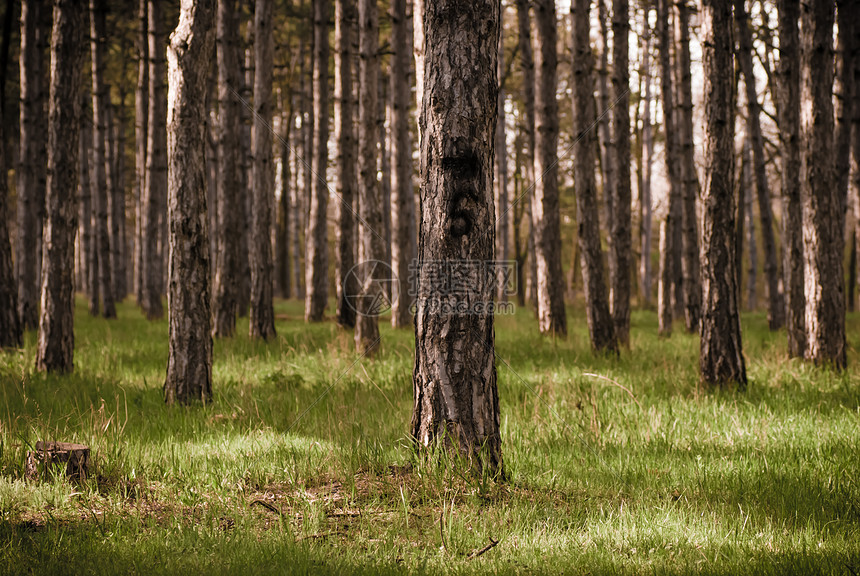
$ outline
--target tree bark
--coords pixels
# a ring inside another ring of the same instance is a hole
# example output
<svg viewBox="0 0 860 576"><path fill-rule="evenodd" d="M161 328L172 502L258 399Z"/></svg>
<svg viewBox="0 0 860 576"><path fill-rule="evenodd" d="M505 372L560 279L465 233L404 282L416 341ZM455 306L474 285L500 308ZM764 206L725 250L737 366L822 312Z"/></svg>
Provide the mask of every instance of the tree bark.
<svg viewBox="0 0 860 576"><path fill-rule="evenodd" d="M84 11L72 0L54 0L53 27L51 45L51 78L50 83L47 181L46 196L47 218L45 225L40 306L39 334L36 355L36 368L40 371L64 373L73 371L74 337L74 306L73 291L74 237L76 225L77 146L68 144L78 142L80 93L82 86L83 46L85 30Z"/></svg>
<svg viewBox="0 0 860 576"><path fill-rule="evenodd" d="M834 129L832 96L833 80L833 38L834 4L832 0L820 0L802 6L802 100L809 109L809 113L803 113L803 150L801 172L803 207L803 232L805 263L806 331L806 358L818 364L829 364L838 370L846 367L845 315L844 308L842 255L840 251L842 230L837 228L841 206L833 173L834 143L833 139Z"/></svg>
<svg viewBox="0 0 860 576"><path fill-rule="evenodd" d="M377 122L377 109L379 62L378 49L378 14L375 0L358 0L359 41L359 100L358 161L359 179L358 196L360 223L359 228L359 263L382 261L385 256L379 186L377 182L377 145L378 141ZM367 266L368 278L361 278L363 284L359 295L355 336L356 349L362 354L374 355L380 346L378 319L373 310L373 304L379 296L381 267L372 264Z"/></svg>
<svg viewBox="0 0 860 576"><path fill-rule="evenodd" d="M306 191L304 174L308 171L309 167L304 155L304 135L306 128L305 84L306 80L305 68L306 52L304 39L300 36L298 44L299 55L298 82L298 89L294 95L294 105L297 113L301 119L301 128L294 133L293 152L295 169L295 179L293 191L292 248L294 281L296 289L295 294L297 298L304 299L304 283L303 252L301 241L304 231L303 224L304 204L303 199L306 195Z"/></svg>
<svg viewBox="0 0 860 576"><path fill-rule="evenodd" d="M565 335L567 331L564 301L563 277L560 251L561 247L559 213L557 154L559 124L556 95L557 81L557 42L555 5L553 0L536 0L534 4L536 41L537 49L535 60L535 144L534 173L540 176L535 181L532 197L532 227L534 235L537 270L537 304L539 328L542 334Z"/></svg>
<svg viewBox="0 0 860 576"><path fill-rule="evenodd" d="M292 126L294 115L292 104L292 86L290 86L284 99L286 109L283 113L281 135L277 148L280 152L281 174L279 206L279 218L277 234L276 275L281 297L287 299L291 297L290 255L289 250L292 212L291 203L292 174L290 164L290 148L289 144L292 132Z"/></svg>
<svg viewBox="0 0 860 576"><path fill-rule="evenodd" d="M747 278L747 310L756 310L758 306L756 293L757 283L758 257L753 208L754 187L752 173L752 157L749 133L747 134L743 146L743 157L741 173L741 183L738 204L744 206L743 211L738 211L744 215L744 219L736 222L742 231L741 236L747 238L749 256ZM739 276L739 290L741 285Z"/></svg>
<svg viewBox="0 0 860 576"><path fill-rule="evenodd" d="M860 102L857 101L860 96L860 25L855 23L853 27L854 36L853 47L854 51L853 64L853 75L854 103L852 107L853 126L852 133L852 143L851 147L854 167L853 187L854 197L855 242L853 248L855 264L854 272L856 276L856 267L857 253L860 248ZM855 299L858 283L852 283L848 286L852 294L851 301Z"/></svg>
<svg viewBox="0 0 860 576"><path fill-rule="evenodd" d="M835 114L836 120L835 145L835 182L836 198L834 226L836 230L834 238L838 245L836 249L842 259L845 252L846 219L848 207L848 190L850 171L850 159L852 120L852 108L856 99L853 83L854 68L853 61L855 49L853 45L856 20L859 16L856 1L837 0L837 21L838 31L836 83Z"/></svg>
<svg viewBox="0 0 860 576"><path fill-rule="evenodd" d="M612 232L615 215L614 192L616 185L616 157L611 126L613 115L610 104L609 83L610 73L609 58L610 49L609 42L609 28L607 24L608 16L606 4L606 0L596 0L597 5L600 46L599 50L597 76L597 88L598 108L597 129L599 148L599 164L601 169L602 191L604 203L605 222L609 247L608 267L610 279L614 276L615 267ZM613 287L610 281L610 294Z"/></svg>
<svg viewBox="0 0 860 576"><path fill-rule="evenodd" d="M314 121L312 167L312 184L310 194L310 207L307 240L307 253L305 319L310 322L318 322L323 319L328 297L328 244L327 221L328 191L326 177L328 158L328 114L329 88L328 81L329 41L328 30L329 4L328 0L313 0L314 30L313 107Z"/></svg>
<svg viewBox="0 0 860 576"><path fill-rule="evenodd" d="M85 90L81 90L78 163L79 169L78 173L79 235L81 262L81 283L85 292L88 296L90 307L95 297L97 314L98 291L98 278L93 239L92 196L92 187L90 181L90 156L92 144L92 123L87 113L91 100Z"/></svg>
<svg viewBox="0 0 860 576"><path fill-rule="evenodd" d="M459 453L477 473L503 474L498 396L494 358L493 316L491 312L445 314L433 309L433 301L443 297L435 263L446 262L453 274L473 274L468 297L472 303L492 303L493 282L487 270L472 270L470 263L479 265L492 259L494 242L493 171L493 152L497 99L496 65L500 19L500 2L489 0L464 3L451 0L437 0L425 6L426 62L422 111L421 172L422 176L415 362L413 374L414 403L410 433L422 450L441 445Z"/></svg>
<svg viewBox="0 0 860 576"><path fill-rule="evenodd" d="M703 60L704 66L704 105L706 122L705 151L706 156L703 229L701 260L703 286L703 309L700 333L700 369L703 381L708 385L721 386L734 382L743 387L746 383L745 361L743 356L738 308L738 284L734 266L735 256L734 225L733 162L734 120L732 90L732 76L725 71L733 69L732 13L730 4L713 0L703 0L702 9Z"/></svg>
<svg viewBox="0 0 860 576"><path fill-rule="evenodd" d="M239 317L249 316L251 293L251 267L250 248L252 240L253 212L252 204L254 195L253 172L254 157L253 152L253 130L255 106L253 103L255 70L254 53L254 27L252 22L247 22L245 29L244 48L239 50L242 57L242 95L244 103L241 107L240 126L241 151L240 175L241 189L245 193L237 205L239 212L238 217L240 222L239 251L242 257L240 261L240 276L237 285L237 304Z"/></svg>
<svg viewBox="0 0 860 576"><path fill-rule="evenodd" d="M574 147L574 178L576 189L578 236L582 259L582 271L588 326L592 346L596 351L617 353L618 346L607 297L599 232L599 214L594 169L595 137L592 128L596 116L594 102L593 57L589 40L589 0L574 0L571 6L573 21L573 118L574 132L577 136Z"/></svg>
<svg viewBox="0 0 860 576"><path fill-rule="evenodd" d="M397 279L392 285L392 328L411 327L413 323L412 300L410 293L410 266L417 255L413 178L412 147L409 126L409 116L411 101L411 58L413 50L412 36L408 25L406 0L392 0L391 8L392 26L391 44L394 51L391 62L390 89L392 94L391 153L392 162L391 181L391 259L393 276Z"/></svg>
<svg viewBox="0 0 860 576"><path fill-rule="evenodd" d="M148 135L149 54L148 37L148 0L139 0L138 13L138 76L135 94L135 167L136 175L134 265L134 288L137 304L143 308L144 302L144 273L145 265L143 259L145 208L145 201L147 193L146 170Z"/></svg>
<svg viewBox="0 0 860 576"><path fill-rule="evenodd" d="M778 286L779 274L773 228L773 220L769 186L767 180L760 115L760 106L758 102L753 70L752 49L752 40L749 21L744 6L744 0L734 0L735 8L734 12L738 35L738 59L743 73L747 102L747 123L751 141L753 165L762 231L762 238L764 250L764 271L766 282L768 305L768 322L771 330L776 330L784 326L784 302Z"/></svg>
<svg viewBox="0 0 860 576"><path fill-rule="evenodd" d="M41 11L49 9L45 2L28 0L21 3L20 58L19 62L20 78L20 102L19 111L20 123L19 156L16 176L17 192L17 236L16 247L17 285L17 311L24 330L36 329L39 320L40 251L45 210L45 181L46 133L44 124L45 80L43 45L44 41L42 37L50 33L42 25L45 19Z"/></svg>
<svg viewBox="0 0 860 576"><path fill-rule="evenodd" d="M111 168L110 189L111 266L114 289L114 302L123 302L128 292L128 246L126 230L125 139L125 94L121 88L119 105L111 107L110 137L111 149L109 168Z"/></svg>
<svg viewBox="0 0 860 576"><path fill-rule="evenodd" d="M238 286L241 275L240 262L246 257L240 253L240 243L236 241L241 236L243 223L239 219L241 212L239 205L244 203L239 170L241 166L240 129L241 101L239 97L242 81L239 61L240 53L238 23L236 19L236 4L234 0L218 0L216 53L217 65L219 110L217 142L219 175L217 181L218 226L213 232L216 236L215 269L213 277L213 317L212 336L217 337L232 337L235 332L238 309Z"/></svg>
<svg viewBox="0 0 860 576"><path fill-rule="evenodd" d="M182 0L178 25L171 37L167 52L168 66L169 98L167 116L169 245L170 249L168 294L169 324L169 351L166 380L163 387L165 400L169 405L176 402L185 404L200 400L207 402L212 398L212 338L210 332L210 272L206 196L205 141L207 76L210 68L207 64L215 55L213 49L216 6L215 0Z"/></svg>
<svg viewBox="0 0 860 576"><path fill-rule="evenodd" d="M640 204L642 208L641 233L640 288L643 305L649 305L651 301L652 285L652 268L651 263L652 241L652 228L653 218L652 214L651 181L653 158L653 143L651 117L651 63L650 59L651 31L648 22L648 11L646 11L643 25L645 38L643 52L641 73L644 77L644 107L642 131L643 164L642 185Z"/></svg>
<svg viewBox="0 0 860 576"><path fill-rule="evenodd" d="M339 197L336 206L337 221L336 234L336 260L335 275L337 295L336 314L338 324L348 328L354 327L356 322L356 304L354 298L359 292L355 274L349 274L355 264L355 255L353 237L356 224L353 206L356 193L356 165L357 143L355 133L355 99L353 86L355 26L357 16L355 0L335 0L335 18L334 121L335 139L338 148L337 163L337 190Z"/></svg>
<svg viewBox="0 0 860 576"><path fill-rule="evenodd" d="M9 188L7 171L6 167L5 140L3 132L2 112L0 112L0 349L20 346L22 341L22 323L19 319L17 300L17 293L8 225L9 219L8 208ZM1 103L0 108L6 108Z"/></svg>
<svg viewBox="0 0 860 576"><path fill-rule="evenodd" d="M504 9L502 9L500 20L500 28L498 52L497 75L499 86L497 101L497 124L495 138L495 220L497 228L495 254L495 261L503 263L497 276L496 299L500 303L507 299L506 280L504 275L509 257L509 226L508 173L507 139L505 106L506 100L505 80L504 19Z"/></svg>
<svg viewBox="0 0 860 576"><path fill-rule="evenodd" d="M610 303L617 339L623 346L629 343L630 316L631 272L632 267L631 210L632 200L630 166L630 89L628 44L629 24L629 0L613 0L613 60L612 91L615 110L613 117L613 133L616 170L616 183L609 191L613 196L615 211L611 229L614 270L610 267Z"/></svg>

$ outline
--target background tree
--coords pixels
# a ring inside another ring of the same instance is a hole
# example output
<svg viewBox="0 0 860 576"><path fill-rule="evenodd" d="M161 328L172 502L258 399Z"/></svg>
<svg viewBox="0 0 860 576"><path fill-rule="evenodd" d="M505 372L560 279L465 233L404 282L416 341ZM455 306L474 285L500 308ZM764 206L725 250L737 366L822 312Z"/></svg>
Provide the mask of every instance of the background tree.
<svg viewBox="0 0 860 576"><path fill-rule="evenodd" d="M216 0L182 0L179 22L171 37L167 53L170 100L168 104L168 198L170 255L168 293L169 325L169 350L166 380L163 387L166 403L189 403L196 400L208 401L212 395L212 339L210 332L209 244L206 217L205 127L207 114L206 99L208 63L213 56Z"/></svg>
<svg viewBox="0 0 860 576"><path fill-rule="evenodd" d="M83 45L85 34L85 13L73 0L54 0L51 51L47 180L46 197L47 219L45 224L38 346L36 354L36 368L40 371L64 373L73 371L74 341L74 283L74 238L76 223L75 191L77 184L78 147L68 144L78 142L80 93L82 85Z"/></svg>
<svg viewBox="0 0 860 576"><path fill-rule="evenodd" d="M650 10L646 10L643 20L643 44L640 73L643 77L644 88L641 136L642 140L642 171L640 197L640 205L642 210L640 238L640 290L642 304L649 305L651 300L652 272L651 262L652 242L652 198L651 191L653 152L653 143L651 113L651 61L650 57L651 33L648 18Z"/></svg>
<svg viewBox="0 0 860 576"><path fill-rule="evenodd" d="M495 368L493 317L491 313L446 315L432 310L430 298L437 295L439 280L433 278L434 261L486 262L492 258L494 242L493 173L493 150L497 95L496 64L500 18L500 3L492 0L469 2L441 0L427 3L424 16L425 58L424 96L421 115L422 134L421 151L422 194L420 228L415 364L413 374L414 399L411 432L416 444L424 449L440 444L450 447L470 461L474 470L502 474L502 461L498 395ZM489 303L493 297L492 281L476 282L475 299Z"/></svg>
<svg viewBox="0 0 860 576"><path fill-rule="evenodd" d="M499 86L497 101L497 124L495 138L495 211L496 237L495 260L505 262L509 261L509 223L511 219L508 197L508 165L506 115L505 107L507 98L505 90L506 66L504 48L505 31L504 22L504 7L502 7L500 18L500 27L497 68L497 75ZM499 270L498 283L496 290L496 299L500 302L506 300L506 280L504 276L505 270Z"/></svg>
<svg viewBox="0 0 860 576"><path fill-rule="evenodd" d="M138 36L137 40L138 68L137 86L135 92L135 172L136 176L135 193L134 287L136 301L143 309L144 303L144 264L143 255L144 237L145 201L147 192L146 171L148 136L149 55L148 32L148 0L138 0Z"/></svg>

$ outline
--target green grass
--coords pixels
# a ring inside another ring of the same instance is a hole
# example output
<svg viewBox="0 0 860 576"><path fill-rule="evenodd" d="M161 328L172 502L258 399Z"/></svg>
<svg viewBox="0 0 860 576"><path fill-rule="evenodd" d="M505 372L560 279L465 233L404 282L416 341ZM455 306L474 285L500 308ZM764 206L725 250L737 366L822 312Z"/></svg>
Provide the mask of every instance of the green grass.
<svg viewBox="0 0 860 576"><path fill-rule="evenodd" d="M384 351L377 360L357 359L351 336L331 323L305 325L299 302L276 302L278 339L268 344L248 341L246 320L239 323L239 338L216 342L213 403L194 407L164 407L161 391L167 356L167 322L147 323L130 302L119 306L119 320L92 319L79 299L76 318L75 373L62 378L34 373L35 334L28 334L22 351L0 353L0 574L336 573L757 574L860 574L860 357L860 316L848 317L850 372L841 375L787 359L784 333L769 334L763 314L744 315L744 343L750 379L748 391L706 391L698 384L698 338L677 331L671 339L657 339L654 313L634 312L631 349L616 359L591 354L582 311L573 311L567 340L541 339L530 312L496 319L504 460L510 479L504 484L457 474L456 469L416 458L407 435L411 409L412 332L382 328ZM28 447L41 438L81 442L92 446L95 462L90 479L80 486L58 476L39 484L22 479ZM474 560L466 557L492 538L500 544Z"/></svg>

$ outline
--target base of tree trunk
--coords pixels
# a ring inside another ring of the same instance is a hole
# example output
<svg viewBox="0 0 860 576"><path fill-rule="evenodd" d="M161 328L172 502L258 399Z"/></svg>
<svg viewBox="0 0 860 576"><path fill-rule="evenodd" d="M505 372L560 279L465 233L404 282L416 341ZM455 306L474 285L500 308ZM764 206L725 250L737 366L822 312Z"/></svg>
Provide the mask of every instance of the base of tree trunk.
<svg viewBox="0 0 860 576"><path fill-rule="evenodd" d="M36 450L28 452L25 468L25 477L34 480L47 477L51 469L55 466L60 465L64 466L66 477L82 482L87 479L90 456L90 448L86 445L62 442L48 442L38 441L35 445Z"/></svg>

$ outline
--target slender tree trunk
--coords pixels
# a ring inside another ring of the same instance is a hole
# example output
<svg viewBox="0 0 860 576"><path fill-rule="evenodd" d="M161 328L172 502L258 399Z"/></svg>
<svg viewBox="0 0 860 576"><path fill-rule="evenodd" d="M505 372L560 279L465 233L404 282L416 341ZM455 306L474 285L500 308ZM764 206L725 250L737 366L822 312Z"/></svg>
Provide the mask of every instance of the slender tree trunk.
<svg viewBox="0 0 860 576"><path fill-rule="evenodd" d="M611 244L612 258L615 264L614 269L610 268L610 304L617 338L621 344L627 345L629 341L631 278L632 261L631 216L630 132L629 63L628 59L629 9L628 0L613 0L613 64L612 87L613 101L616 111L613 115L613 132L617 183L609 191L613 196L615 215L612 221L611 235L613 239Z"/></svg>
<svg viewBox="0 0 860 576"><path fill-rule="evenodd" d="M134 257L134 290L137 303L143 308L144 304L144 275L145 265L143 259L145 213L147 192L146 171L148 136L149 55L148 34L148 0L139 0L138 13L139 28L138 33L138 77L135 95L135 147L136 197Z"/></svg>
<svg viewBox="0 0 860 576"><path fill-rule="evenodd" d="M336 206L337 221L336 234L336 260L335 275L337 294L336 316L339 325L349 328L354 327L356 322L356 303L354 299L359 290L355 275L349 273L355 265L355 257L353 237L356 224L353 206L356 190L356 167L355 104L353 85L355 24L357 16L355 0L335 0L335 16L334 121L335 139L338 148L337 163L337 190L339 197Z"/></svg>
<svg viewBox="0 0 860 576"><path fill-rule="evenodd" d="M168 150L168 206L170 254L168 292L169 326L169 351L166 380L163 387L165 400L169 405L176 402L185 404L200 400L207 402L212 398L212 338L210 334L210 272L206 198L205 142L207 75L210 68L207 64L214 56L216 0L182 0L179 23L173 34L167 51L169 92L170 97L167 114Z"/></svg>
<svg viewBox="0 0 860 576"><path fill-rule="evenodd" d="M388 89L390 84L389 76L382 67L380 58L378 99L377 97L379 149L380 203L382 214L383 259L381 259L390 271L391 267L391 132L391 96ZM391 298L390 290L392 285L388 282L384 287L389 303Z"/></svg>
<svg viewBox="0 0 860 576"><path fill-rule="evenodd" d="M112 131L112 160L113 172L111 194L112 266L112 276L114 283L114 301L122 302L128 294L128 244L126 230L126 189L125 180L126 176L125 155L125 93L123 87L120 91L120 102L114 109Z"/></svg>
<svg viewBox="0 0 860 576"><path fill-rule="evenodd" d="M294 278L296 289L295 294L297 298L304 299L304 270L302 263L303 252L300 238L303 234L303 198L305 194L305 182L304 175L308 169L308 164L304 159L303 146L306 120L304 100L305 88L305 79L304 62L306 58L304 39L299 37L299 65L298 76L299 88L294 97L294 105L297 113L301 119L301 129L294 132L293 151L295 171L295 179L293 188L292 249Z"/></svg>
<svg viewBox="0 0 860 576"><path fill-rule="evenodd" d="M385 256L379 186L377 182L377 109L379 62L378 49L378 14L375 0L358 0L359 39L359 84L361 88L359 96L358 164L359 176L358 198L360 222L359 227L359 262L363 263L383 260ZM380 267L374 264L365 265L367 278L360 278L362 285L358 300L358 312L355 334L355 341L358 351L363 354L374 355L380 346L378 319L373 305L380 296Z"/></svg>
<svg viewBox="0 0 860 576"><path fill-rule="evenodd" d="M593 57L589 40L589 0L574 0L571 6L573 21L573 73L574 81L573 100L574 134L580 135L574 144L574 179L576 187L577 217L579 234L578 238L582 256L582 272L588 325L592 346L595 350L617 353L618 347L613 321L610 313L605 281L599 231L599 214L594 169L595 137L592 128L596 117L594 103Z"/></svg>
<svg viewBox="0 0 860 576"><path fill-rule="evenodd" d="M440 444L458 452L476 472L503 475L498 394L494 358L493 314L488 311L470 314L445 314L433 309L434 298L438 301L441 290L436 262L452 264L455 275L477 273L477 283L468 291L473 302L491 303L494 291L487 271L460 270L470 263L486 262L492 259L494 242L493 171L493 144L496 124L497 89L496 76L498 38L500 23L500 2L492 0L469 2L441 0L427 3L425 17L426 49L426 72L421 121L422 211L419 235L419 267L416 324L416 351L413 375L414 397L411 431L415 442L424 449Z"/></svg>
<svg viewBox="0 0 860 576"><path fill-rule="evenodd" d="M610 280L614 277L616 264L614 259L615 253L612 246L613 239L612 232L615 218L614 191L617 184L616 179L616 157L612 131L613 114L610 103L609 80L611 75L609 63L610 48L609 43L609 27L607 23L609 18L605 0L596 0L597 6L600 44L597 77L597 87L598 109L597 128L599 148L599 162L601 169L602 189L609 253L608 264ZM610 295L612 291L612 285L610 281Z"/></svg>
<svg viewBox="0 0 860 576"><path fill-rule="evenodd" d="M245 55L242 59L242 95L244 103L241 107L241 125L240 129L241 149L245 152L241 154L240 175L241 189L244 193L237 205L239 211L238 218L240 223L239 250L240 256L240 276L237 285L237 304L239 317L249 316L251 293L251 266L250 249L253 223L252 218L252 201L254 196L253 171L254 158L252 134L256 107L253 100L255 71L254 52L254 28L252 20L245 25L246 32L244 46L240 51L240 56Z"/></svg>
<svg viewBox="0 0 860 576"><path fill-rule="evenodd" d="M750 134L754 172L762 231L762 238L764 250L764 271L767 291L769 328L775 331L784 325L784 302L778 286L779 274L773 228L773 218L766 170L760 119L760 112L753 70L751 31L743 0L734 0L735 8L734 12L738 33L738 59L744 78L747 102L747 118L748 130Z"/></svg>
<svg viewBox="0 0 860 576"><path fill-rule="evenodd" d="M710 385L721 386L734 382L741 386L746 385L746 373L742 347L738 307L738 285L735 270L734 220L733 165L734 117L732 91L732 77L725 72L732 69L733 52L731 4L712 0L703 0L702 9L703 60L704 66L704 104L706 123L705 151L706 155L702 249L701 258L703 289L703 310L700 333L700 368L703 381Z"/></svg>
<svg viewBox="0 0 860 576"><path fill-rule="evenodd" d="M806 329L806 345L805 356L808 360L842 369L846 367L846 352L842 254L840 252L842 229L838 229L840 204L833 172L834 144L833 138L834 130L832 95L833 81L833 37L834 4L832 0L817 0L802 9L802 100L810 107L809 114L803 114L803 149L801 172L803 204L803 232L805 263Z"/></svg>
<svg viewBox="0 0 860 576"><path fill-rule="evenodd" d="M778 99L781 103L779 120L783 157L781 182L784 207L784 221L783 232L786 310L786 320L789 357L802 357L806 348L804 275L803 223L801 193L800 72L801 65L798 24L800 17L800 0L778 0L780 60L778 65L779 89Z"/></svg>
<svg viewBox="0 0 860 576"><path fill-rule="evenodd" d="M279 218L277 242L277 266L276 271L281 297L287 299L291 297L291 272L289 248L291 227L290 223L292 214L291 201L292 175L290 165L290 141L292 130L293 114L291 93L293 87L289 87L286 101L290 101L283 116L281 136L279 144L281 167L281 184L279 204Z"/></svg>
<svg viewBox="0 0 860 576"><path fill-rule="evenodd" d="M682 264L685 311L685 326L688 332L693 333L698 332L701 313L701 285L699 265L699 235L696 203L699 193L699 188L694 156L693 131L693 110L689 23L689 7L686 0L681 0L677 5L677 39L679 94L678 112L679 120L679 136L680 170L682 205Z"/></svg>
<svg viewBox="0 0 860 576"><path fill-rule="evenodd" d="M86 91L81 90L80 115L78 159L78 184L77 188L79 239L79 247L81 266L81 277L80 281L84 292L91 297L93 293L98 294L96 267L92 261L93 251L92 224L92 191L89 172L90 168L89 155L92 142L91 122L86 113L90 100Z"/></svg>
<svg viewBox="0 0 860 576"><path fill-rule="evenodd" d="M391 5L392 27L391 43L394 53L391 61L390 88L392 95L391 153L392 161L391 182L391 254L392 272L397 281L392 284L392 324L394 328L411 327L413 323L412 308L412 298L410 294L410 266L417 255L413 178L412 149L409 126L411 73L412 37L407 18L407 0L393 0Z"/></svg>
<svg viewBox="0 0 860 576"><path fill-rule="evenodd" d="M860 248L860 102L857 101L860 97L860 25L855 23L853 27L854 36L853 47L854 51L853 64L853 75L854 103L852 107L852 121L853 125L851 146L854 170L853 184L854 200L855 240L852 249L855 263L852 271L856 276L856 265L857 253ZM852 283L848 286L851 293L850 301L855 300L858 283ZM856 278L859 283L860 278Z"/></svg>
<svg viewBox="0 0 860 576"><path fill-rule="evenodd" d="M750 138L748 134L744 141L739 203L744 205L743 213L745 220L740 220L737 224L744 230L747 240L749 256L747 279L747 306L749 310L756 310L758 306L756 290L757 286L758 257L753 206L754 189L752 171L752 158L750 142Z"/></svg>
<svg viewBox="0 0 860 576"><path fill-rule="evenodd" d="M86 13L72 0L54 0L53 27L51 45L51 65L46 202L47 212L44 237L39 334L36 355L36 368L40 371L63 373L73 371L74 337L74 315L73 280L74 238L76 223L75 189L77 185L78 147L68 144L77 142L80 119L79 99L83 80L82 70L84 53L81 49L85 36L86 25L83 17Z"/></svg>
<svg viewBox="0 0 860 576"><path fill-rule="evenodd" d="M860 15L856 1L837 0L837 18L838 34L835 109L836 122L834 167L835 171L836 203L834 207L836 219L834 223L835 228L834 239L838 244L836 248L841 260L845 252L846 217L848 208L848 191L850 172L852 117L852 107L857 98L853 84L854 68L853 61L856 49L853 45L855 27L860 26L855 22Z"/></svg>
<svg viewBox="0 0 860 576"><path fill-rule="evenodd" d="M273 301L273 266L271 242L271 222L274 198L274 169L271 125L273 116L272 91L274 42L273 37L273 0L258 0L255 5L254 22L255 54L253 142L252 146L254 159L253 174L250 263L251 267L251 286L249 334L251 338L268 339L275 336Z"/></svg>
<svg viewBox="0 0 860 576"><path fill-rule="evenodd" d="M651 263L652 241L652 228L653 218L652 214L651 181L653 158L653 143L651 119L651 80L650 61L651 31L648 22L648 11L646 11L644 22L644 33L645 39L643 53L641 73L644 77L644 89L642 137L643 157L642 163L643 167L641 198L640 203L642 207L641 236L640 287L643 304L649 305L651 301L652 287L652 268Z"/></svg>
<svg viewBox="0 0 860 576"><path fill-rule="evenodd" d="M539 328L542 334L565 335L567 331L564 300L559 213L557 154L559 123L556 95L557 79L557 26L554 0L536 0L534 4L537 50L535 60L535 173L540 175L535 184L532 199L532 227L534 231L537 272L537 303Z"/></svg>
<svg viewBox="0 0 860 576"><path fill-rule="evenodd" d="M241 188L241 175L240 120L242 103L239 97L242 81L239 61L240 55L238 23L236 19L236 4L234 0L218 0L216 52L217 64L219 113L217 135L218 165L217 191L218 227L212 232L216 235L215 268L213 279L213 315L212 336L217 337L230 337L234 335L238 313L238 287L241 275L240 262L246 258L240 252L240 243L236 240L241 237L243 223L238 219L242 211L238 205L244 204L244 195Z"/></svg>
<svg viewBox="0 0 860 576"><path fill-rule="evenodd" d="M21 5L20 57L19 62L21 99L19 109L20 124L19 157L16 176L17 192L17 236L16 247L17 285L17 311L24 330L36 329L39 317L40 254L45 208L45 196L46 134L44 122L45 83L44 56L42 49L44 38L50 33L42 25L45 19L41 11L50 9L44 1L25 0ZM7 2L7 10L12 9L12 4Z"/></svg>
<svg viewBox="0 0 860 576"><path fill-rule="evenodd" d="M502 263L497 275L496 298L499 303L507 299L506 280L505 276L509 254L509 229L508 172L506 117L505 105L506 101L506 93L504 85L505 63L504 38L504 9L502 9L500 20L500 28L498 52L497 77L499 85L497 101L497 122L495 138L495 221L497 229L495 253L495 261Z"/></svg>
<svg viewBox="0 0 860 576"><path fill-rule="evenodd" d="M412 0L413 34L413 49L415 70L416 103L419 116L422 109L422 105L424 84L424 66L425 46L424 23L424 8L425 0ZM420 150L421 131L420 120L418 123L418 141Z"/></svg>

